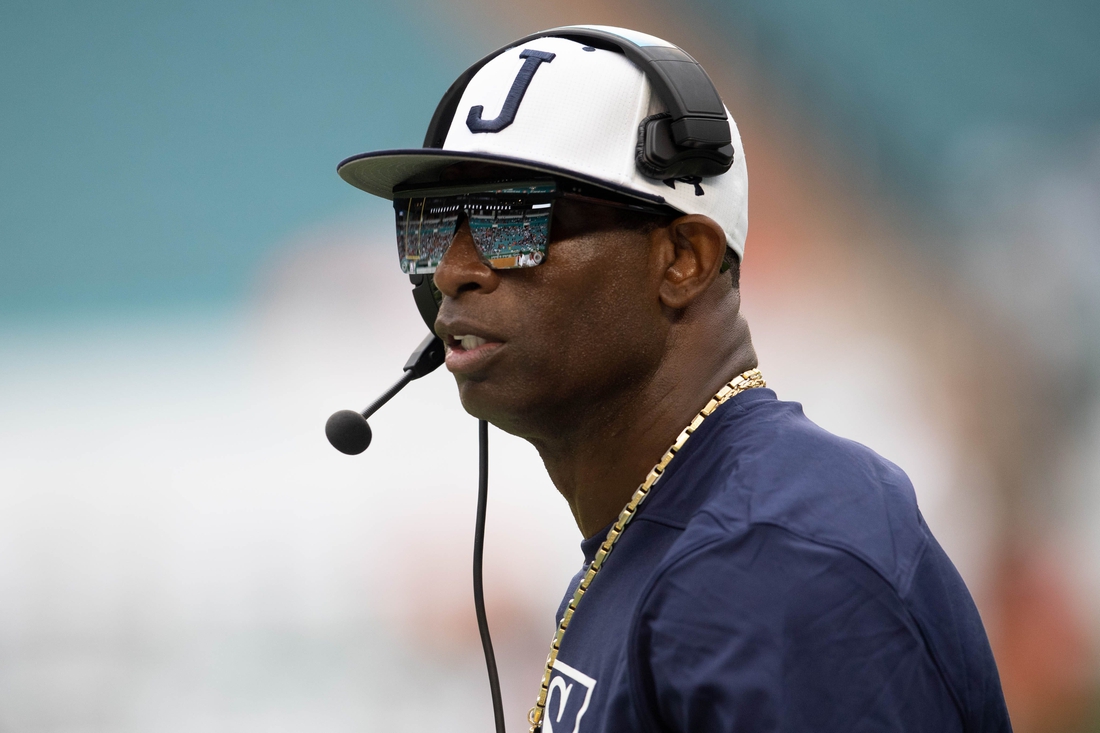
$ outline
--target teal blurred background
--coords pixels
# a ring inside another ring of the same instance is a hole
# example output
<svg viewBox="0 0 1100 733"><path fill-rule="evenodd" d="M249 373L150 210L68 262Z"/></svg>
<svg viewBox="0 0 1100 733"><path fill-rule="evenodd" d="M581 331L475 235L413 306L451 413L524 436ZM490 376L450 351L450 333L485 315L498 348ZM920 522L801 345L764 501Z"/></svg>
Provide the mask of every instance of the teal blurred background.
<svg viewBox="0 0 1100 733"><path fill-rule="evenodd" d="M201 2L177 5L40 3L6 6L0 34L3 110L0 125L5 147L0 216L4 266L0 274L0 306L7 317L93 310L116 311L145 306L229 305L241 300L259 264L285 234L337 213L371 205L334 177L335 163L360 148L417 145L418 133L454 72L472 54L438 19L422 22L415 4L335 3L315 5Z"/></svg>
<svg viewBox="0 0 1100 733"><path fill-rule="evenodd" d="M149 304L177 306L240 301L257 266L281 235L339 212L373 206L333 177L334 163L354 151L419 145L425 121L456 72L502 36L471 15L427 2L287 4L197 2L174 7L115 2L97 7L45 2L5 7L0 47L4 167L0 203L4 266L0 276L0 307L8 317L90 309L114 310ZM750 56L780 95L814 115L814 125L860 162L868 162L890 192L966 228L972 213L975 175L1021 174L1029 162L1074 157L1092 139L1100 112L1100 11L1091 3L900 4L776 2L732 3L699 0L684 7L689 19L725 36L737 54Z"/></svg>
<svg viewBox="0 0 1100 733"><path fill-rule="evenodd" d="M439 724L484 731L491 720L467 585L475 474L473 422L460 411L448 374L434 373L375 419L376 448L350 462L325 445L320 427L331 410L365 403L390 382L423 331L394 260L389 205L345 185L334 172L341 158L375 148L418 147L438 98L465 66L516 36L569 22L630 26L680 43L706 66L738 121L748 154L752 213L744 272L745 302L769 382L826 427L870 445L911 473L927 520L966 578L986 619L1018 733L1099 730L1100 530L1100 6L1088 2L900 3L708 0L534 4L413 2L4 4L0 15L0 730L411 730ZM500 648L510 726L520 726L535 691L558 597L580 560L576 530L529 446L494 431L494 499L488 545L490 615ZM413 449L428 427L455 436L429 462Z"/></svg>

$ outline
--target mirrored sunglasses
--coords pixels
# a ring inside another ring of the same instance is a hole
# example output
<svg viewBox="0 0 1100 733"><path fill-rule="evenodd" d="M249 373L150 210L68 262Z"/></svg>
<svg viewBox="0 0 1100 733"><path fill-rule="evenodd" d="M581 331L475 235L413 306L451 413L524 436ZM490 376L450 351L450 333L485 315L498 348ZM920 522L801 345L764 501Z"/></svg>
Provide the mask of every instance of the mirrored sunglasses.
<svg viewBox="0 0 1100 733"><path fill-rule="evenodd" d="M498 183L488 187L484 185L395 192L394 205L396 217L397 242L401 268L406 274L433 273L446 252L454 236L461 215L466 214L473 243L482 260L495 270L536 266L544 260L549 242L553 203L560 195L556 181Z"/></svg>
<svg viewBox="0 0 1100 733"><path fill-rule="evenodd" d="M654 215L679 217L680 212L666 205L641 201L636 198L570 180L547 179L534 181L486 183L400 190L393 192L398 250L401 269L407 274L433 274L452 242L462 214L467 217L472 240L483 262L494 269L509 269L537 266L546 260L555 201L566 198Z"/></svg>

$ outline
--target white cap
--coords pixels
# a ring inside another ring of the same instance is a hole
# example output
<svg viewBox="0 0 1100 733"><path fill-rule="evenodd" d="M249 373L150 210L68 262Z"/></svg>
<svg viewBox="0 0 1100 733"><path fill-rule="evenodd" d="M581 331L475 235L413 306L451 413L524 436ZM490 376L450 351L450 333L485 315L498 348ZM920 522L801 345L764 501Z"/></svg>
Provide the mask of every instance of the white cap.
<svg viewBox="0 0 1100 733"><path fill-rule="evenodd" d="M561 37L541 37L504 50L480 68L465 87L442 148L378 151L348 158L338 166L338 174L351 185L376 195L392 199L394 187L415 177L420 180L455 162L473 160L491 162L569 177L648 201L664 203L684 213L708 215L724 229L729 247L741 259L747 231L747 174L742 144L735 124L727 109L734 154L732 167L721 175L701 178L698 183L650 178L635 165L640 124L649 116L666 110L643 72L621 53L595 48ZM476 131L470 127L498 127L510 117L506 103L513 88L522 86L521 72L526 66L529 81L509 122L496 131ZM627 37L639 45L673 46L665 41L624 29L588 26Z"/></svg>

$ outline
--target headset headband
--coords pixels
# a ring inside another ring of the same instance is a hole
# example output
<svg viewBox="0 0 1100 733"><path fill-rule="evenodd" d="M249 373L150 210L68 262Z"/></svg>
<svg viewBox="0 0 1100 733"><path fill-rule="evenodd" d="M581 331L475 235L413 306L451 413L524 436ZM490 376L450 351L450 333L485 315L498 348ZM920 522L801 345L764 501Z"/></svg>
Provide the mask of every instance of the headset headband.
<svg viewBox="0 0 1100 733"><path fill-rule="evenodd" d="M674 178L684 175L714 176L725 172L731 167L734 155L729 122L721 99L709 77L698 62L680 48L652 36L618 29L607 29L597 26L566 26L539 32L522 38L486 56L467 69L444 94L432 118L423 144L424 148L442 148L463 93L473 76L488 62L506 50L542 37L560 37L623 54L645 73L654 92L669 110L667 114L655 115L643 121L639 134L637 164L644 174L657 178Z"/></svg>

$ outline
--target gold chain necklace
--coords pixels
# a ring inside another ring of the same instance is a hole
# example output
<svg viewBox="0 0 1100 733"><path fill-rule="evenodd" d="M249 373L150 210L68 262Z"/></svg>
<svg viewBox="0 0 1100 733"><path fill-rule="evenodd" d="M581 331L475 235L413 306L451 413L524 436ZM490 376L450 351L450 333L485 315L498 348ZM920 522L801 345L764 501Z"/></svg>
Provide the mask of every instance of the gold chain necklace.
<svg viewBox="0 0 1100 733"><path fill-rule="evenodd" d="M759 369L752 369L741 374L722 387L681 433L636 490L610 530L577 588L564 613L551 644L536 704L529 712L530 733L535 733L540 728L547 700L551 676L564 635L581 599L591 584L626 527L635 515L639 507L677 453L708 416L727 400L748 389L766 386Z"/></svg>

